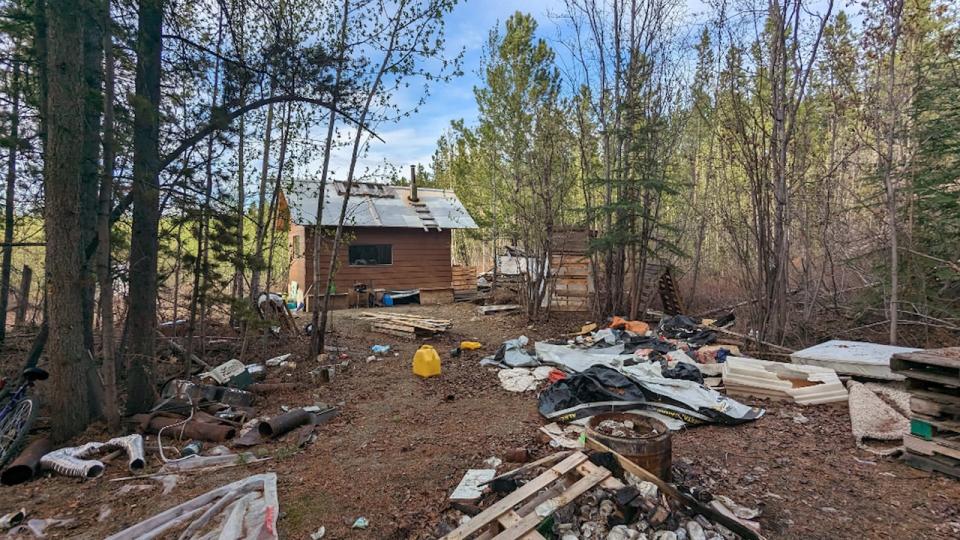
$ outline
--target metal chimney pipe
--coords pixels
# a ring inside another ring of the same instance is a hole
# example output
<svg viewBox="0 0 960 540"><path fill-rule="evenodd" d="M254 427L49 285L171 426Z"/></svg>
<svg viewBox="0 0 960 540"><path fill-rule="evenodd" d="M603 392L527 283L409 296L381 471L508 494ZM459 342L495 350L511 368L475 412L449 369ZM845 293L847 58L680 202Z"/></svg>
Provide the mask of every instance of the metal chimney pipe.
<svg viewBox="0 0 960 540"><path fill-rule="evenodd" d="M409 200L413 202L419 201L418 196L416 178L416 174L415 165L411 164L410 167L411 191L410 190Z"/></svg>

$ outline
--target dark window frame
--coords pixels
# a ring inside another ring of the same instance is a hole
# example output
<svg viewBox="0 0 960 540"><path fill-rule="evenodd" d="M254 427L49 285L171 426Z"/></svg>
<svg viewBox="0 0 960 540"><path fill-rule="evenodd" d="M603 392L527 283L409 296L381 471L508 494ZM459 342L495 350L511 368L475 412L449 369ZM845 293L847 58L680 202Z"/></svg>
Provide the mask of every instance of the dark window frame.
<svg viewBox="0 0 960 540"><path fill-rule="evenodd" d="M392 244L352 244L348 246L348 251L347 255L348 259L348 265L352 267L390 266L393 264ZM356 257L354 255L354 248L372 248L379 251L375 254L376 261L382 260L380 256L382 253L378 250L385 248L389 258L389 262L364 263L360 264L355 263L356 260L366 260L361 258L358 253Z"/></svg>

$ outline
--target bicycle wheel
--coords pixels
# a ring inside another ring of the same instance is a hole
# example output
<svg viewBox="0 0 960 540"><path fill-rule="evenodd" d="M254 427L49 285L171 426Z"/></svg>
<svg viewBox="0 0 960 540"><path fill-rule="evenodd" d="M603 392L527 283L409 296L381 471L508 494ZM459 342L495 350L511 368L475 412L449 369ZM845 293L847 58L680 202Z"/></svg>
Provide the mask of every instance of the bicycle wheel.
<svg viewBox="0 0 960 540"><path fill-rule="evenodd" d="M34 401L28 397L18 402L7 416L0 420L0 468L13 458L16 457L24 444L37 412Z"/></svg>

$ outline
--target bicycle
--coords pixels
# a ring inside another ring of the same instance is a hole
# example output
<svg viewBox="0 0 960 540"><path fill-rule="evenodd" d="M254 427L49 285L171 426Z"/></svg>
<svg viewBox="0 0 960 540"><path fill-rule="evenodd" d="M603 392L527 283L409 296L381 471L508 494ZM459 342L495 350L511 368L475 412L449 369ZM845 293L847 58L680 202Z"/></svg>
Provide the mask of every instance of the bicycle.
<svg viewBox="0 0 960 540"><path fill-rule="evenodd" d="M7 462L18 454L26 439L37 413L35 401L28 396L28 390L38 381L46 380L50 375L44 370L36 367L27 367L22 373L20 386L12 394L4 379L2 389L0 389L0 403L4 403L0 411L0 467L4 466Z"/></svg>

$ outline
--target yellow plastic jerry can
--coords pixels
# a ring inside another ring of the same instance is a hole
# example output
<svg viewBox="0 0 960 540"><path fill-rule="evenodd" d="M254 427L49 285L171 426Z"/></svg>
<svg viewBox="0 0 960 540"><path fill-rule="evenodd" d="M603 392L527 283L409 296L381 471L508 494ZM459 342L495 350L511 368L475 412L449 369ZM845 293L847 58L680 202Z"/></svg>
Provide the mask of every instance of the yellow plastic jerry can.
<svg viewBox="0 0 960 540"><path fill-rule="evenodd" d="M439 355L435 349L430 345L422 345L416 352L413 359L412 369L414 374L425 378L440 375L441 371L441 364Z"/></svg>

